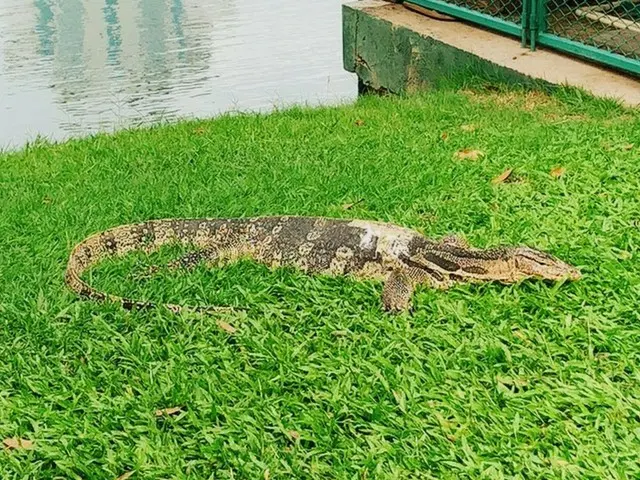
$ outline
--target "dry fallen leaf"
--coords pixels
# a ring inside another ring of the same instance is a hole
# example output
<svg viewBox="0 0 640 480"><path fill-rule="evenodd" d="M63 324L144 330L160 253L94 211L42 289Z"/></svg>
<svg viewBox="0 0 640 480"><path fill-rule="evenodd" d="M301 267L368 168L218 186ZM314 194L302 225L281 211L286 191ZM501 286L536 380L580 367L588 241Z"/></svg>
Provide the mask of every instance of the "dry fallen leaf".
<svg viewBox="0 0 640 480"><path fill-rule="evenodd" d="M525 378L509 377L503 377L499 375L495 377L497 382L510 387L513 386L513 387L522 388L527 386L529 382Z"/></svg>
<svg viewBox="0 0 640 480"><path fill-rule="evenodd" d="M128 471L130 472L125 472L125 473L116 478L116 480L126 480L132 476L134 472L132 471Z"/></svg>
<svg viewBox="0 0 640 480"><path fill-rule="evenodd" d="M446 132L442 132L440 136L440 138L444 141L446 141L448 138L448 133Z"/></svg>
<svg viewBox="0 0 640 480"><path fill-rule="evenodd" d="M235 328L231 325L228 323L218 319L217 324L221 329L230 334L234 334L236 332L236 328Z"/></svg>
<svg viewBox="0 0 640 480"><path fill-rule="evenodd" d="M352 203L343 204L342 207L344 210L348 210L352 208L356 205L364 201L364 199L360 199Z"/></svg>
<svg viewBox="0 0 640 480"><path fill-rule="evenodd" d="M464 124L459 128L463 131L468 132L472 132L476 130L476 126L473 124Z"/></svg>
<svg viewBox="0 0 640 480"><path fill-rule="evenodd" d="M360 119L358 119L354 122L356 126L360 126L364 125L364 121Z"/></svg>
<svg viewBox="0 0 640 480"><path fill-rule="evenodd" d="M611 248L612 252L618 259L625 260L631 259L633 257L633 253L626 250L624 250L616 248Z"/></svg>
<svg viewBox="0 0 640 480"><path fill-rule="evenodd" d="M565 168L561 166L558 166L551 169L550 174L552 177L557 178L561 177L566 171L566 169Z"/></svg>
<svg viewBox="0 0 640 480"><path fill-rule="evenodd" d="M453 155L459 159L462 159L477 160L479 157L484 155L482 151L474 149L468 149L468 148L456 152L456 153Z"/></svg>
<svg viewBox="0 0 640 480"><path fill-rule="evenodd" d="M289 437L294 440L298 440L300 437L300 433L294 430L289 430L288 433Z"/></svg>
<svg viewBox="0 0 640 480"><path fill-rule="evenodd" d="M12 438L7 438L3 440L3 444L7 449L22 450L32 450L34 447L32 441L26 439L11 437Z"/></svg>
<svg viewBox="0 0 640 480"><path fill-rule="evenodd" d="M509 178L513 171L513 169L511 168L507 168L499 175L493 178L492 181L493 184L499 184L504 182Z"/></svg>
<svg viewBox="0 0 640 480"><path fill-rule="evenodd" d="M521 340L526 340L527 338L525 333L519 330L514 330L512 333L513 336Z"/></svg>
<svg viewBox="0 0 640 480"><path fill-rule="evenodd" d="M563 468L570 466L571 466L571 463L562 459L552 458L548 460L549 461L547 462L553 466Z"/></svg>
<svg viewBox="0 0 640 480"><path fill-rule="evenodd" d="M182 407L170 407L172 408L159 409L155 411L155 415L159 417L165 415L170 416L168 415L173 415L181 412L182 411Z"/></svg>
<svg viewBox="0 0 640 480"><path fill-rule="evenodd" d="M628 151L634 148L635 145L631 143L627 143L629 144L616 144L612 145L610 144L605 146L606 150L609 151L617 151L621 150L624 151Z"/></svg>
<svg viewBox="0 0 640 480"><path fill-rule="evenodd" d="M203 127L198 127L194 129L194 133L198 135L201 135L205 133L206 129Z"/></svg>

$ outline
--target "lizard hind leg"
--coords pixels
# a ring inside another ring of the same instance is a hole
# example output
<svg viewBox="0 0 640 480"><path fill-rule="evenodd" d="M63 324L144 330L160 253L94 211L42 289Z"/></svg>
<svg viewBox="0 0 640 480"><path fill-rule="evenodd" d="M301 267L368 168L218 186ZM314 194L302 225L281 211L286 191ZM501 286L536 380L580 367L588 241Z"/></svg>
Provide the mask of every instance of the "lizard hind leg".
<svg viewBox="0 0 640 480"><path fill-rule="evenodd" d="M139 280L146 279L158 273L162 270L165 269L171 272L181 270L191 271L197 267L203 261L209 264L213 264L220 258L220 252L216 249L204 249L187 253L182 256L163 265L153 264L143 269L143 271L135 275L135 278Z"/></svg>
<svg viewBox="0 0 640 480"><path fill-rule="evenodd" d="M224 262L230 262L237 260L250 252L248 246L243 244L233 237L232 239L222 246L211 246L198 250L189 252L174 260L167 263L164 268L172 272L178 270L192 271L200 264L204 262L208 267L214 267ZM148 277L160 271L162 267L158 265L150 265L141 277Z"/></svg>
<svg viewBox="0 0 640 480"><path fill-rule="evenodd" d="M167 266L170 270L183 269L188 271L192 270L200 264L204 262L207 267L216 267L222 264L234 262L250 254L251 250L248 245L245 245L235 239L224 246L212 246L199 250L188 253L169 263Z"/></svg>
<svg viewBox="0 0 640 480"><path fill-rule="evenodd" d="M209 265L214 265L221 256L221 252L217 249L205 249L193 252L190 252L167 264L167 268L171 271L181 269L190 271L197 267L200 263L204 262Z"/></svg>

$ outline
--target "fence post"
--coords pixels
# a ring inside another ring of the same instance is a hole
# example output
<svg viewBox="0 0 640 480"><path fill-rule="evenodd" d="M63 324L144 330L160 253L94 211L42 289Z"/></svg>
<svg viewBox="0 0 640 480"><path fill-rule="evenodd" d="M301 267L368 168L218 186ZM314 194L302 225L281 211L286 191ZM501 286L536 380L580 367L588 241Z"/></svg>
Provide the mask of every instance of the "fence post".
<svg viewBox="0 0 640 480"><path fill-rule="evenodd" d="M531 0L531 9L529 21L530 37L530 47L531 51L536 51L536 46L538 31L538 12L539 0Z"/></svg>
<svg viewBox="0 0 640 480"><path fill-rule="evenodd" d="M547 28L547 6L548 0L539 0L538 14L537 25L538 29L538 33L542 33L546 32Z"/></svg>
<svg viewBox="0 0 640 480"><path fill-rule="evenodd" d="M529 24L530 6L532 0L523 0L522 14L521 21L521 29L522 27L521 36L521 45L523 48L526 47L530 32L529 28Z"/></svg>

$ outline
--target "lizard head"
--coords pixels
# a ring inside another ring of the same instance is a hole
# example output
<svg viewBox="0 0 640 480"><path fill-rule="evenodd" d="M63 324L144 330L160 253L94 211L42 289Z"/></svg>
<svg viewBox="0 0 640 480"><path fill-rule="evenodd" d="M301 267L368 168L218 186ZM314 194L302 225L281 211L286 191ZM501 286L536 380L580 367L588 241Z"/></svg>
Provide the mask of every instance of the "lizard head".
<svg viewBox="0 0 640 480"><path fill-rule="evenodd" d="M499 247L487 249L478 249L451 242L431 243L427 241L415 242L416 248L414 248L410 257L404 260L409 267L416 267L426 272L432 277L445 277L457 281L494 280L506 283L512 283L529 278L534 278L546 280L559 280L564 279L577 280L581 278L581 274L577 269L553 256L535 249L524 246L508 247Z"/></svg>
<svg viewBox="0 0 640 480"><path fill-rule="evenodd" d="M557 280L564 279L577 280L581 278L581 274L578 269L566 263L551 255L525 246L521 246L510 249L510 255L512 259L516 277L521 278L531 277L549 280Z"/></svg>

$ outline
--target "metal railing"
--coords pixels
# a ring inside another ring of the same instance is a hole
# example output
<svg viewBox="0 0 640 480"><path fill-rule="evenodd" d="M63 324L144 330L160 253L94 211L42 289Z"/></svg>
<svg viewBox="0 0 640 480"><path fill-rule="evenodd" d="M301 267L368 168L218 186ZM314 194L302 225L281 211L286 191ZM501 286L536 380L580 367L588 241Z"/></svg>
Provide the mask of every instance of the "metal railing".
<svg viewBox="0 0 640 480"><path fill-rule="evenodd" d="M640 0L407 0L414 4L509 34L520 37L523 46L529 46L533 51L538 44L561 50L600 63L606 64L636 75L640 75Z"/></svg>

